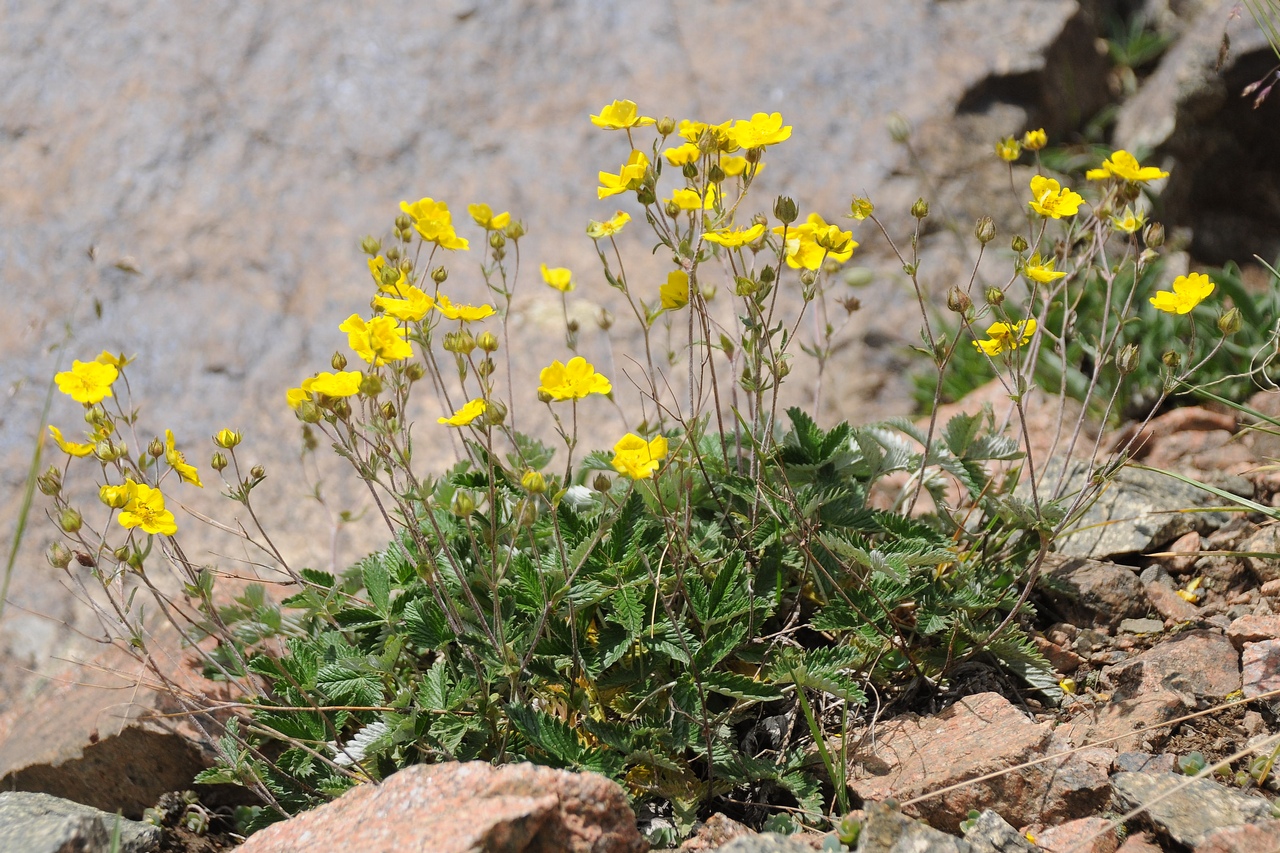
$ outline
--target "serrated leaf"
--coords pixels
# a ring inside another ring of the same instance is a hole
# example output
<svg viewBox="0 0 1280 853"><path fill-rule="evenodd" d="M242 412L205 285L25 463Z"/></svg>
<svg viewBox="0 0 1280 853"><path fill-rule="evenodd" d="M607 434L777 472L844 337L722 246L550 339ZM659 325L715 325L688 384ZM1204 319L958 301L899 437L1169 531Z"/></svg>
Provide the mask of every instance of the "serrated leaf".
<svg viewBox="0 0 1280 853"><path fill-rule="evenodd" d="M440 649L452 636L445 615L434 602L423 598L417 598L405 605L402 617L403 626L410 639L428 649Z"/></svg>
<svg viewBox="0 0 1280 853"><path fill-rule="evenodd" d="M317 673L316 687L337 703L359 706L376 706L383 704L383 691L380 679L375 674L356 672L341 662L323 665Z"/></svg>
<svg viewBox="0 0 1280 853"><path fill-rule="evenodd" d="M781 698L782 694L774 685L756 680L747 676L724 670L716 670L703 673L702 682L707 690L736 699L744 701L771 701Z"/></svg>
<svg viewBox="0 0 1280 853"><path fill-rule="evenodd" d="M363 581L371 602L379 615L385 617L389 612L391 578L389 570L379 561L366 560L362 567L362 573Z"/></svg>

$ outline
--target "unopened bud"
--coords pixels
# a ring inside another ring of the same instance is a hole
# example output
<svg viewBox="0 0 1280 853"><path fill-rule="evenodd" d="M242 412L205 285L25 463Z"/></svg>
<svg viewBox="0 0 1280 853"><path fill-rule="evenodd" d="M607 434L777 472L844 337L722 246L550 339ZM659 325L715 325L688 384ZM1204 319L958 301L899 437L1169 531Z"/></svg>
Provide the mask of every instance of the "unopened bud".
<svg viewBox="0 0 1280 853"><path fill-rule="evenodd" d="M371 236L365 236L361 242L361 250L366 254L373 256L377 256L381 250L381 245L379 241Z"/></svg>
<svg viewBox="0 0 1280 853"><path fill-rule="evenodd" d="M298 418L305 423L317 423L322 419L323 415L319 407L312 400L304 400L298 406L295 413Z"/></svg>
<svg viewBox="0 0 1280 853"><path fill-rule="evenodd" d="M1242 326L1242 317L1238 308L1233 307L1219 317L1217 324L1219 331L1225 336L1231 336L1238 332Z"/></svg>
<svg viewBox="0 0 1280 853"><path fill-rule="evenodd" d="M410 228L413 224L413 220L407 215L402 213L402 214L396 216L394 223L396 230L405 230Z"/></svg>
<svg viewBox="0 0 1280 853"><path fill-rule="evenodd" d="M163 442L158 438L153 438L148 446L148 452L152 457L157 458L165 455L165 447Z"/></svg>
<svg viewBox="0 0 1280 853"><path fill-rule="evenodd" d="M800 274L800 279L803 285L810 286L816 282L817 278L817 272L814 270L809 270L805 269Z"/></svg>
<svg viewBox="0 0 1280 853"><path fill-rule="evenodd" d="M662 137L670 136L676 130L677 124L675 119L669 116L664 116L656 122L655 129Z"/></svg>
<svg viewBox="0 0 1280 853"><path fill-rule="evenodd" d="M379 410L383 418L387 420L395 419L397 412L395 405L389 401L383 403Z"/></svg>
<svg viewBox="0 0 1280 853"><path fill-rule="evenodd" d="M654 189L651 185L646 184L641 186L637 190L637 201L642 205L647 206L656 203L657 197Z"/></svg>
<svg viewBox="0 0 1280 853"><path fill-rule="evenodd" d="M476 505L474 500L469 493L460 490L456 492L452 501L450 509L453 514L460 518L467 518L475 511Z"/></svg>
<svg viewBox="0 0 1280 853"><path fill-rule="evenodd" d="M359 393L370 398L374 398L381 394L384 386L381 377L373 372L369 372L364 374L361 380L359 388Z"/></svg>
<svg viewBox="0 0 1280 853"><path fill-rule="evenodd" d="M82 526L82 517L80 513L73 508L67 507L60 512L59 521L59 526L65 532L70 533L74 533L80 530Z"/></svg>
<svg viewBox="0 0 1280 853"><path fill-rule="evenodd" d="M527 491L533 494L541 494L545 492L547 487L544 476L539 471L529 470L524 473L521 480L521 485Z"/></svg>
<svg viewBox="0 0 1280 853"><path fill-rule="evenodd" d="M434 283L438 285L444 283L448 277L448 272L443 266L439 266L431 270L430 276Z"/></svg>
<svg viewBox="0 0 1280 853"><path fill-rule="evenodd" d="M538 506L536 502L529 498L522 498L517 505L515 514L518 525L522 527L530 527L537 521L538 515Z"/></svg>
<svg viewBox="0 0 1280 853"><path fill-rule="evenodd" d="M765 266L760 272L758 277L761 284L768 285L775 281L776 273L772 266Z"/></svg>
<svg viewBox="0 0 1280 853"><path fill-rule="evenodd" d="M1140 350L1137 344L1129 343L1122 347L1117 355L1116 360L1117 368L1121 376L1125 376L1133 372L1138 367L1140 356Z"/></svg>
<svg viewBox="0 0 1280 853"><path fill-rule="evenodd" d="M492 375L496 369L494 361L490 358L484 358L477 366L477 371L480 376L486 379Z"/></svg>
<svg viewBox="0 0 1280 853"><path fill-rule="evenodd" d="M46 557L50 565L57 569L66 569L71 561L72 557L71 551L61 543L55 542L50 545Z"/></svg>
<svg viewBox="0 0 1280 853"><path fill-rule="evenodd" d="M345 369L348 362L345 356L340 352L335 351L335 352L331 358L331 365L334 370L341 371Z"/></svg>
<svg viewBox="0 0 1280 853"><path fill-rule="evenodd" d="M911 211L911 215L918 220L926 218L929 214L929 205L923 198L919 198L912 204Z"/></svg>
<svg viewBox="0 0 1280 853"><path fill-rule="evenodd" d="M131 553L129 548L122 546L113 550L112 555L117 561L122 563L127 561L129 558Z"/></svg>
<svg viewBox="0 0 1280 853"><path fill-rule="evenodd" d="M681 168L682 176L688 180L696 180L698 176L698 167L696 162L684 163Z"/></svg>
<svg viewBox="0 0 1280 853"><path fill-rule="evenodd" d="M997 232L996 226L991 216L984 216L977 220L975 227L975 237L981 244L985 245L993 240Z"/></svg>
<svg viewBox="0 0 1280 853"><path fill-rule="evenodd" d="M750 165L754 165L759 164L762 158L764 148L757 147L748 149L744 154L744 157Z"/></svg>
<svg viewBox="0 0 1280 853"><path fill-rule="evenodd" d="M265 468L260 465L255 465L250 470L250 476L255 480L259 481L265 478L266 474Z"/></svg>
<svg viewBox="0 0 1280 853"><path fill-rule="evenodd" d="M1164 226L1158 222L1154 222L1146 227L1144 234L1144 241L1147 246L1151 248L1159 248L1164 244L1165 234Z"/></svg>
<svg viewBox="0 0 1280 853"><path fill-rule="evenodd" d="M596 321L599 328L603 331L608 331L613 324L615 319L614 315L605 308L602 307Z"/></svg>
<svg viewBox="0 0 1280 853"><path fill-rule="evenodd" d="M477 339L477 344L481 350L487 353L491 353L497 351L499 347L499 339L492 331L484 331Z"/></svg>
<svg viewBox="0 0 1280 853"><path fill-rule="evenodd" d="M777 219L784 224L788 225L795 221L798 215L798 209L795 201L791 197L785 196L781 196L775 201L774 212Z"/></svg>
<svg viewBox="0 0 1280 853"><path fill-rule="evenodd" d="M499 231L492 231L489 236L489 245L495 249L501 249L505 247L506 241L505 234Z"/></svg>
<svg viewBox="0 0 1280 853"><path fill-rule="evenodd" d="M229 463L227 458L221 451L213 453L210 463L210 467L215 471L220 473L222 471L227 467Z"/></svg>
<svg viewBox="0 0 1280 853"><path fill-rule="evenodd" d="M473 336L468 332L464 330L450 332L445 335L442 345L445 350L457 354L466 355L471 353L476 348L476 342Z"/></svg>
<svg viewBox="0 0 1280 853"><path fill-rule="evenodd" d="M968 294L963 291L957 286L953 286L948 290L947 303L949 309L959 314L963 315L969 311L972 307L972 301Z"/></svg>
<svg viewBox="0 0 1280 853"><path fill-rule="evenodd" d="M84 421L92 425L96 425L106 417L104 409L99 404L95 404L85 410Z"/></svg>
<svg viewBox="0 0 1280 853"><path fill-rule="evenodd" d="M331 401L328 406L333 413L340 419L347 420L350 416L352 411L349 402L344 398Z"/></svg>
<svg viewBox="0 0 1280 853"><path fill-rule="evenodd" d="M1027 240L1021 235L1015 235L1012 240L1011 245L1013 251L1020 254L1026 252L1029 247Z"/></svg>
<svg viewBox="0 0 1280 853"><path fill-rule="evenodd" d="M513 220L503 229L503 233L512 241L517 241L527 233L524 223L518 220Z"/></svg>
<svg viewBox="0 0 1280 853"><path fill-rule="evenodd" d="M726 176L722 168L717 164L713 163L708 171L708 180L712 183L720 183L724 180Z"/></svg>
<svg viewBox="0 0 1280 853"><path fill-rule="evenodd" d="M411 382L415 382L421 380L425 375L425 367L420 363L415 361L409 363L404 370L405 377Z"/></svg>
<svg viewBox="0 0 1280 853"><path fill-rule="evenodd" d="M750 296L758 290L759 286L753 279L743 276L739 276L735 278L735 294L740 297L745 297Z"/></svg>
<svg viewBox="0 0 1280 853"><path fill-rule="evenodd" d="M886 120L886 128L892 140L899 144L907 142L911 135L911 126L907 119L899 113L891 113Z"/></svg>
<svg viewBox="0 0 1280 853"><path fill-rule="evenodd" d="M592 482L593 489L599 492L607 492L611 487L611 480L605 473L601 472L595 475Z"/></svg>
<svg viewBox="0 0 1280 853"><path fill-rule="evenodd" d="M999 307L1004 302L1005 296L1004 291L997 287L990 287L985 292L985 296L986 302L990 305Z"/></svg>
<svg viewBox="0 0 1280 853"><path fill-rule="evenodd" d="M576 334L580 329L580 324L578 320L571 318L566 324L567 331L571 334Z"/></svg>
<svg viewBox="0 0 1280 853"><path fill-rule="evenodd" d="M500 426L506 419L508 412L507 406L502 401L494 399L488 401L484 414L484 419L487 424L494 426Z"/></svg>
<svg viewBox="0 0 1280 853"><path fill-rule="evenodd" d="M242 438L239 432L224 428L215 435L213 440L216 446L225 449L230 449L235 447L241 442Z"/></svg>
<svg viewBox="0 0 1280 853"><path fill-rule="evenodd" d="M779 363L777 367L776 374L777 378L780 380L788 376L792 369L789 361L785 360Z"/></svg>
<svg viewBox="0 0 1280 853"><path fill-rule="evenodd" d="M412 242L413 236L413 231L407 228L405 229L396 231L396 235L402 242L407 243Z"/></svg>
<svg viewBox="0 0 1280 853"><path fill-rule="evenodd" d="M37 484L41 492L48 496L53 496L60 493L62 485L62 475L60 470L55 466L51 466L46 471L37 478Z"/></svg>
<svg viewBox="0 0 1280 853"><path fill-rule="evenodd" d="M398 264L398 270L403 274L408 275L413 272L414 266L413 262L410 258L405 258Z"/></svg>
<svg viewBox="0 0 1280 853"><path fill-rule="evenodd" d="M109 439L103 439L96 443L94 449L94 455L101 461L111 463L123 457L127 454L127 447L123 442L117 443Z"/></svg>
<svg viewBox="0 0 1280 853"><path fill-rule="evenodd" d="M664 206L664 211L667 216L671 218L674 218L679 216L681 212L680 206L673 201L667 201Z"/></svg>
<svg viewBox="0 0 1280 853"><path fill-rule="evenodd" d="M393 265L398 262L401 257L401 253L398 247L392 246L387 248L385 255L387 261Z"/></svg>
<svg viewBox="0 0 1280 853"><path fill-rule="evenodd" d="M1181 366L1182 359L1180 354L1175 351L1171 350L1165 352L1161 358L1162 363L1168 368L1176 370Z"/></svg>

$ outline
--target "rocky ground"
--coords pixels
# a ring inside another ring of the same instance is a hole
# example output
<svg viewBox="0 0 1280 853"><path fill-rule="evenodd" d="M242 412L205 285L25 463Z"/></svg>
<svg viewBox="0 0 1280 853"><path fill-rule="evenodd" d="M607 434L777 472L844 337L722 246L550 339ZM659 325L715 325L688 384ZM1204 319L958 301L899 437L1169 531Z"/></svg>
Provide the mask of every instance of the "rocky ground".
<svg viewBox="0 0 1280 853"><path fill-rule="evenodd" d="M288 477L297 465L276 404L280 389L328 360L332 342L315 332L354 310L348 281L363 280L351 245L431 177L426 191L514 208L535 223L561 223L595 184L580 162L613 162L604 142L578 123L603 102L625 95L673 114L780 109L797 125L796 160L776 165L777 190L803 185L801 163L854 163L857 173L812 203L835 213L847 205L846 182L890 210L925 192L957 222L993 211L991 140L1033 124L1064 132L1114 96L1092 43L1107 3L962 1L856 5L844 36L808 3L767 16L745 16L741 49L789 57L749 69L741 87L723 82L734 56L670 45L714 25L710 12L669 10L678 35L607 4L581 20L540 3L444 4L429 31L389 25L399 13L280 4L258 15L231 4L175 18L168 4L140 2L68 13L31 6L6 25L0 119L8 143L0 157L13 202L0 208L4 292L32 295L4 317L0 361L10 402L0 414L1 513L12 518L38 420L49 344L68 320L87 351L129 349L151 360L139 379L158 411L182 409L185 431L203 435L229 423L257 432L263 461ZM1162 476L1128 469L1111 485L1089 528L1061 543L1036 596L1038 641L1068 689L1059 702L979 666L932 690L890 697L851 734L849 772L864 824L856 850L1263 853L1280 849L1276 778L1265 761L1280 740L1280 533L1267 513L1223 512L1220 500ZM140 686L132 663L51 624L84 625L73 600L42 570L39 535L26 543L0 636L9 653L0 687L0 851L108 850L122 811L120 850L230 850L235 791L200 789L194 803L181 796L210 757L206 740L163 693ZM1156 150L1173 172L1163 216L1200 261L1273 254L1280 243L1276 166L1257 157L1280 130L1275 111L1251 111L1232 94L1275 61L1225 2L1143 3L1157 25L1179 39L1119 109L1114 146ZM619 789L603 779L533 768L451 765L414 768L256 836L238 850L640 850L657 817L637 825ZM1139 462L1181 472L1270 508L1280 503L1280 439L1249 430L1227 410L1177 409L1149 424ZM908 410L901 347L910 307L887 276L862 296L880 307L858 317L828 415L863 420ZM839 849L835 837L760 835L727 815L713 815L681 849L740 851ZM312 557L315 523L282 491L270 520L289 531L283 547ZM536 297L519 305L519 344L541 355L555 313ZM913 121L916 164L884 140L891 110ZM574 246L559 263L589 266L588 248L549 225L534 262L560 244ZM38 683L24 673L60 655L89 661ZM558 65L536 82L519 71L550 56ZM939 281L958 253L940 234ZM1253 399L1256 409L1280 414L1280 394ZM91 242L105 260L92 271L80 259ZM156 807L163 831L131 822ZM172 677L190 677L173 642ZM590 87L573 84L580 67L595 68ZM1224 26L1234 49L1217 68ZM607 34L626 30L628 42L614 50ZM556 136L548 121L574 126Z"/></svg>

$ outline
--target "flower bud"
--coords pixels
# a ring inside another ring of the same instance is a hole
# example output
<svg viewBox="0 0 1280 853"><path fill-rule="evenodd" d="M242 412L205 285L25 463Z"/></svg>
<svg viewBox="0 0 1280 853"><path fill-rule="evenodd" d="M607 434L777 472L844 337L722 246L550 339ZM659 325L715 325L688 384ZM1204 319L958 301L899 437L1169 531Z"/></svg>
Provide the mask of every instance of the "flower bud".
<svg viewBox="0 0 1280 853"><path fill-rule="evenodd" d="M37 484L42 494L49 496L54 496L60 493L62 485L62 475L60 470L55 466L50 466L46 471L37 478Z"/></svg>
<svg viewBox="0 0 1280 853"><path fill-rule="evenodd" d="M603 331L608 331L614 323L615 319L614 315L605 308L602 307L596 321L599 328Z"/></svg>
<svg viewBox="0 0 1280 853"><path fill-rule="evenodd" d="M800 280L804 286L811 286L817 281L817 271L805 269L800 274Z"/></svg>
<svg viewBox="0 0 1280 853"><path fill-rule="evenodd" d="M919 198L912 204L911 211L911 215L918 220L926 218L929 214L929 205L923 198Z"/></svg>
<svg viewBox="0 0 1280 853"><path fill-rule="evenodd" d="M103 408L99 404L94 404L85 410L84 418L85 422L94 426L106 418L106 414Z"/></svg>
<svg viewBox="0 0 1280 853"><path fill-rule="evenodd" d="M255 465L250 470L251 477L259 481L265 478L266 474L265 468L260 465Z"/></svg>
<svg viewBox="0 0 1280 853"><path fill-rule="evenodd" d="M217 433L213 438L215 445L224 449L232 449L240 443L242 438L239 432L224 428Z"/></svg>
<svg viewBox="0 0 1280 853"><path fill-rule="evenodd" d="M1242 319L1241 314L1238 308L1233 307L1220 316L1217 322L1218 329L1225 336L1231 336L1238 332L1242 326Z"/></svg>
<svg viewBox="0 0 1280 853"><path fill-rule="evenodd" d="M413 272L414 267L413 260L406 258L401 260L398 266L399 271L407 276Z"/></svg>
<svg viewBox="0 0 1280 853"><path fill-rule="evenodd" d="M522 527L530 527L535 523L538 517L538 507L535 501L527 497L522 499L517 503L515 515L518 525Z"/></svg>
<svg viewBox="0 0 1280 853"><path fill-rule="evenodd" d="M46 557L49 563L53 568L60 569L66 569L71 561L72 557L71 551L61 543L55 542L50 545Z"/></svg>
<svg viewBox="0 0 1280 853"><path fill-rule="evenodd" d="M641 186L637 190L637 201L642 205L647 206L656 203L657 198L653 187L646 184Z"/></svg>
<svg viewBox="0 0 1280 853"><path fill-rule="evenodd" d="M667 216L671 218L675 218L679 216L681 212L680 207L673 201L668 201L664 206L664 211Z"/></svg>
<svg viewBox="0 0 1280 853"><path fill-rule="evenodd" d="M331 401L328 405L331 411L340 419L347 420L350 416L352 411L349 402L344 398Z"/></svg>
<svg viewBox="0 0 1280 853"><path fill-rule="evenodd" d="M605 473L599 472L594 476L592 483L593 489L599 492L607 492L611 487L611 480Z"/></svg>
<svg viewBox="0 0 1280 853"><path fill-rule="evenodd" d="M298 406L296 410L296 415L302 422L311 424L318 423L324 416L316 403L310 400L304 400Z"/></svg>
<svg viewBox="0 0 1280 853"><path fill-rule="evenodd" d="M460 330L447 333L444 337L442 345L445 350L457 354L466 355L471 353L476 348L476 341L468 331Z"/></svg>
<svg viewBox="0 0 1280 853"><path fill-rule="evenodd" d="M490 358L484 358L477 366L477 373L483 378L488 378L493 375L496 368L494 361Z"/></svg>
<svg viewBox="0 0 1280 853"><path fill-rule="evenodd" d="M398 230L408 230L413 224L413 220L407 215L402 213L402 214L397 215L394 221L395 228Z"/></svg>
<svg viewBox="0 0 1280 853"><path fill-rule="evenodd" d="M745 297L750 296L758 290L759 286L753 279L743 276L739 276L735 278L735 294L740 297Z"/></svg>
<svg viewBox="0 0 1280 853"><path fill-rule="evenodd" d="M1026 252L1029 247L1027 240L1021 235L1015 235L1012 240L1011 245L1013 251L1020 254Z"/></svg>
<svg viewBox="0 0 1280 853"><path fill-rule="evenodd" d="M1159 248L1164 244L1165 236L1165 231L1163 225L1158 222L1152 222L1146 229L1144 235L1144 241L1147 246L1151 248Z"/></svg>
<svg viewBox="0 0 1280 853"><path fill-rule="evenodd" d="M1139 364L1140 350L1137 344L1129 343L1122 347L1118 353L1116 359L1117 368L1121 376L1125 376L1133 372Z"/></svg>
<svg viewBox="0 0 1280 853"><path fill-rule="evenodd" d="M1176 370L1181 366L1182 359L1180 354L1175 351L1171 350L1165 352L1162 356L1161 361L1168 368Z"/></svg>
<svg viewBox="0 0 1280 853"><path fill-rule="evenodd" d="M331 365L334 370L339 371L344 371L348 363L345 356L340 352L336 351L331 358Z"/></svg>
<svg viewBox="0 0 1280 853"><path fill-rule="evenodd" d="M682 176L688 180L692 181L697 179L698 175L698 167L696 162L684 163L681 169Z"/></svg>
<svg viewBox="0 0 1280 853"><path fill-rule="evenodd" d="M99 490L99 497L101 502L110 509L122 509L127 505L130 499L130 487L127 485L116 486L108 485L102 485Z"/></svg>
<svg viewBox="0 0 1280 853"><path fill-rule="evenodd" d="M112 555L118 562L124 563L128 561L131 553L129 548L122 546L113 550Z"/></svg>
<svg viewBox="0 0 1280 853"><path fill-rule="evenodd" d="M676 130L677 124L675 119L669 116L664 116L656 122L655 129L659 135L664 137L669 136Z"/></svg>
<svg viewBox="0 0 1280 853"><path fill-rule="evenodd" d="M795 221L798 215L798 211L796 203L793 199L787 196L779 196L775 203L774 213L778 220L784 224L788 225Z"/></svg>
<svg viewBox="0 0 1280 853"><path fill-rule="evenodd" d="M364 396L371 398L375 398L382 393L384 387L381 377L375 373L369 372L364 374L361 380L359 388L359 393Z"/></svg>
<svg viewBox="0 0 1280 853"><path fill-rule="evenodd" d="M431 270L430 276L433 282L438 285L444 283L448 277L448 272L443 266L439 266Z"/></svg>
<svg viewBox="0 0 1280 853"><path fill-rule="evenodd" d="M59 521L59 526L65 532L70 533L74 533L80 530L82 526L82 516L78 511L71 507L67 507L60 512Z"/></svg>
<svg viewBox="0 0 1280 853"><path fill-rule="evenodd" d="M396 264L401 259L401 253L399 248L393 245L393 246L387 248L384 254L388 263L392 265Z"/></svg>
<svg viewBox="0 0 1280 853"><path fill-rule="evenodd" d="M396 417L397 411L393 403L388 401L383 403L379 410L383 418L389 421Z"/></svg>
<svg viewBox="0 0 1280 853"><path fill-rule="evenodd" d="M518 220L513 220L502 230L509 240L517 241L527 233L524 223Z"/></svg>
<svg viewBox="0 0 1280 853"><path fill-rule="evenodd" d="M984 216L977 220L974 233L976 238L981 244L985 245L993 240L997 232L996 226L991 216Z"/></svg>
<svg viewBox="0 0 1280 853"><path fill-rule="evenodd" d="M127 447L123 442L117 443L109 439L102 439L95 444L94 455L101 461L111 463L123 457L127 454ZM161 452L163 455L163 446Z"/></svg>
<svg viewBox="0 0 1280 853"><path fill-rule="evenodd" d="M907 142L911 135L911 126L907 119L899 113L896 112L889 115L886 121L886 128L892 140L897 143L901 144Z"/></svg>
<svg viewBox="0 0 1280 853"><path fill-rule="evenodd" d="M532 470L528 470L523 475L521 481L521 486L527 491L533 494L541 494L545 492L547 487L544 476L539 472Z"/></svg>
<svg viewBox="0 0 1280 853"><path fill-rule="evenodd" d="M499 231L492 231L489 236L489 245L495 249L501 249L505 247L506 241L505 234Z"/></svg>
<svg viewBox="0 0 1280 853"><path fill-rule="evenodd" d="M404 369L404 374L410 383L421 380L425 375L425 367L420 363L415 361L409 363Z"/></svg>
<svg viewBox="0 0 1280 853"><path fill-rule="evenodd" d="M998 307L1004 302L1005 296L1004 291L997 287L990 287L985 292L985 297L987 304Z"/></svg>
<svg viewBox="0 0 1280 853"><path fill-rule="evenodd" d="M722 168L717 164L713 163L708 171L708 180L712 183L722 183L726 176Z"/></svg>
<svg viewBox="0 0 1280 853"><path fill-rule="evenodd" d="M580 329L580 324L578 320L571 317L566 324L566 328L569 334L573 335L578 333Z"/></svg>
<svg viewBox="0 0 1280 853"><path fill-rule="evenodd" d="M371 256L377 256L381 250L381 246L380 241L371 236L365 236L361 242L361 251Z"/></svg>
<svg viewBox="0 0 1280 853"><path fill-rule="evenodd" d="M959 314L963 315L972 308L972 301L968 294L963 291L957 286L953 286L948 290L947 303L949 309Z"/></svg>
<svg viewBox="0 0 1280 853"><path fill-rule="evenodd" d="M772 266L765 266L760 272L758 277L761 284L768 285L775 281L776 273Z"/></svg>
<svg viewBox="0 0 1280 853"><path fill-rule="evenodd" d="M148 446L148 452L152 457L157 458L165 455L165 447L163 442L158 438L153 438Z"/></svg>
<svg viewBox="0 0 1280 853"><path fill-rule="evenodd" d="M757 147L748 149L744 154L744 159L746 159L749 164L754 165L759 164L762 158L764 149Z"/></svg>
<svg viewBox="0 0 1280 853"><path fill-rule="evenodd" d="M460 490L455 493L452 501L450 509L453 514L460 518L467 518L475 511L476 505L474 500L469 493Z"/></svg>
<svg viewBox="0 0 1280 853"><path fill-rule="evenodd" d="M869 199L862 197L854 197L851 202L851 210L850 217L856 220L864 220L874 212L874 206Z"/></svg>
<svg viewBox="0 0 1280 853"><path fill-rule="evenodd" d="M784 360L779 363L777 367L776 374L777 378L781 380L788 376L792 369L791 364L789 360Z"/></svg>
<svg viewBox="0 0 1280 853"><path fill-rule="evenodd" d="M413 235L412 229L396 230L396 235L403 243L412 243Z"/></svg>
<svg viewBox="0 0 1280 853"><path fill-rule="evenodd" d="M508 412L507 406L500 400L491 399L487 402L487 406L484 415L484 419L487 424L495 426L500 426L506 419Z"/></svg>
<svg viewBox="0 0 1280 853"><path fill-rule="evenodd" d="M485 353L491 353L497 351L499 347L499 339L492 331L484 331L477 339L477 344Z"/></svg>
<svg viewBox="0 0 1280 853"><path fill-rule="evenodd" d="M219 472L223 471L229 464L226 456L219 451L213 454L210 462L210 466L214 471Z"/></svg>
<svg viewBox="0 0 1280 853"><path fill-rule="evenodd" d="M547 404L551 403L554 399L554 397L544 390L537 390L537 396L540 402Z"/></svg>

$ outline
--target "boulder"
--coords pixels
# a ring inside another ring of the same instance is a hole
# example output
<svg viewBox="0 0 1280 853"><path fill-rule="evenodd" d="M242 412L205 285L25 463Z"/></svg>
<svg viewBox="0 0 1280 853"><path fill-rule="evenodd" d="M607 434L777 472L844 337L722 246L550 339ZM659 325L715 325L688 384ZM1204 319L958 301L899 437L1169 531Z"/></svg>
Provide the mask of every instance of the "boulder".
<svg viewBox="0 0 1280 853"><path fill-rule="evenodd" d="M0 850L25 853L152 853L160 849L161 831L158 827L124 818L120 815L45 794L20 791L2 791L0 795ZM112 838L118 838L118 847L113 847Z"/></svg>

